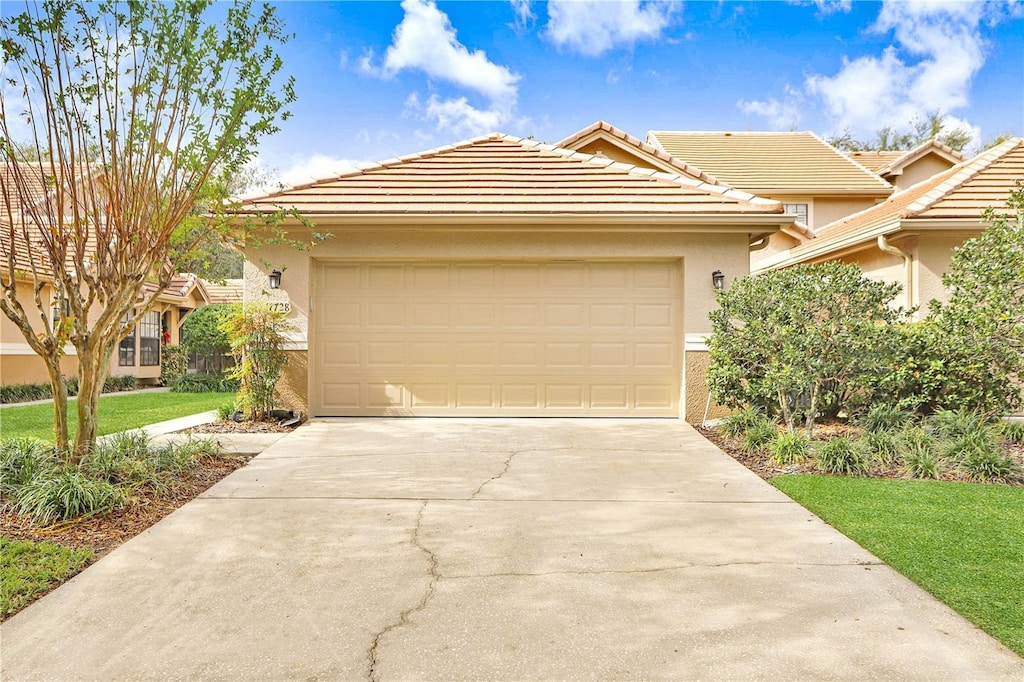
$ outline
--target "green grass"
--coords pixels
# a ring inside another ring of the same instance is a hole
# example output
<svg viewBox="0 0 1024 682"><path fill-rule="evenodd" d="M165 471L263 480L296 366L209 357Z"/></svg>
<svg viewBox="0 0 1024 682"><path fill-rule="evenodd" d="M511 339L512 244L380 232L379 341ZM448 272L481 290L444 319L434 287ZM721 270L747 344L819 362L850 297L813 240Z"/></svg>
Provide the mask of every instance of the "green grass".
<svg viewBox="0 0 1024 682"><path fill-rule="evenodd" d="M1021 576L1024 554L1024 488L960 483L847 478L809 475L787 475L772 479L774 485L1019 654L1024 656L1024 581Z"/></svg>
<svg viewBox="0 0 1024 682"><path fill-rule="evenodd" d="M14 540L0 536L0 618L6 618L15 613L34 600L50 591L54 584L62 582L76 573L89 562L93 554L87 550L76 550L49 543L35 543L28 541Z"/></svg>
<svg viewBox="0 0 1024 682"><path fill-rule="evenodd" d="M235 398L233 393L180 394L176 393L142 393L126 395L108 395L100 398L98 414L98 435L104 435L189 415L217 409ZM0 407L0 437L6 438L23 437L35 437L52 442L53 404L39 404L37 405ZM71 435L76 431L77 416L75 400L70 400L69 405L69 418Z"/></svg>

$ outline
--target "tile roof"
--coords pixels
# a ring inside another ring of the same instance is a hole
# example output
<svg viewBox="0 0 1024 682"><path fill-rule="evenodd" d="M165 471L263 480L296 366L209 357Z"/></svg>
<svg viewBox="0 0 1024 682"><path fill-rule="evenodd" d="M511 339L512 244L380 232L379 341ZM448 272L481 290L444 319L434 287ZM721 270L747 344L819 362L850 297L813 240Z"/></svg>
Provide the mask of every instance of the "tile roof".
<svg viewBox="0 0 1024 682"><path fill-rule="evenodd" d="M556 143L558 147L573 150L577 150L584 144L599 136L621 141L635 153L639 152L641 156L653 157L678 172L711 184L723 184L719 180L697 167L680 160L663 150L645 142L606 122L600 120Z"/></svg>
<svg viewBox="0 0 1024 682"><path fill-rule="evenodd" d="M890 184L846 156L810 132L719 132L651 131L648 135L648 142L677 158L711 173L720 181L756 194L867 195L886 196L893 190Z"/></svg>
<svg viewBox="0 0 1024 682"><path fill-rule="evenodd" d="M909 150L900 151L892 150L844 152L852 159L880 176L885 176L900 173L905 167L928 154L935 154L955 164L964 160L964 155L948 146L931 138Z"/></svg>
<svg viewBox="0 0 1024 682"><path fill-rule="evenodd" d="M816 229L816 238L793 249L787 258L773 263L771 267L781 267L828 253L830 248L845 247L908 227L915 221L940 220L979 222L985 210L990 207L1003 207L1016 182L1024 179L1024 138L1013 138L907 189L897 192L884 202Z"/></svg>
<svg viewBox="0 0 1024 682"><path fill-rule="evenodd" d="M648 215L675 218L698 215L783 214L781 204L733 188L706 182L682 173L670 173L619 162L521 138L497 133L386 161L356 171L243 201L243 212L294 208L306 216L401 216L405 217L506 216L582 216L603 217Z"/></svg>
<svg viewBox="0 0 1024 682"><path fill-rule="evenodd" d="M244 279L226 279L222 284L203 279L202 282L209 296L209 301L211 304L224 303L240 303L243 299L243 291Z"/></svg>
<svg viewBox="0 0 1024 682"><path fill-rule="evenodd" d="M194 291L198 289L199 297L209 302L209 296L202 281L197 275L190 273L174 273L166 287L159 293L158 298L167 301L184 300ZM157 291L156 283L147 281L143 283L140 297L145 296Z"/></svg>

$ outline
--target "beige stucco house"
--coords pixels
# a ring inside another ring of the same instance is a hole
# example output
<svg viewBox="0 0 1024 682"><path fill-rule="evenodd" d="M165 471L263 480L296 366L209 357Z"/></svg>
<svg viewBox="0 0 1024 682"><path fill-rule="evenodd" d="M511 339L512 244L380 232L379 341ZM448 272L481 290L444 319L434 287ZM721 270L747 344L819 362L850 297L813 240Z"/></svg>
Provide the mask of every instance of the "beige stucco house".
<svg viewBox="0 0 1024 682"><path fill-rule="evenodd" d="M819 228L814 238L788 250L754 263L754 274L797 264L836 260L858 264L868 277L902 284L903 291L895 303L905 307L919 307L918 317L926 316L930 300L949 300L940 278L948 270L954 249L970 237L977 236L986 227L981 218L987 207L1002 208L1016 183L1024 179L1024 138L1013 138L910 187L897 192L881 204Z"/></svg>
<svg viewBox="0 0 1024 682"><path fill-rule="evenodd" d="M22 210L26 202L42 205L51 200L47 177L48 169L41 168L37 182L32 183L32 174L26 173L27 196L20 196L6 166L0 173L2 196L0 204L0 255L3 259L2 276L6 280L12 269L17 287L17 298L26 310L34 329L43 330L43 320L38 318L34 289L39 286L39 299L56 314L64 301L59 300L51 283L53 279L45 261L37 256L34 265L32 259L35 251L26 240L26 235L31 238L34 223L29 210ZM110 375L134 375L145 383L154 383L159 379L161 347L165 341L176 345L180 336L180 324L189 311L210 301L204 287L195 275L181 274L174 277L167 288L160 292L152 309L139 323L131 335L121 341L111 358ZM49 379L45 364L32 350L19 327L4 314L0 313L0 384L47 383ZM74 348L69 345L61 361L62 373L69 378L77 373L78 364ZM147 299L154 293L155 287L146 284ZM98 317L101 310L97 307L89 313Z"/></svg>
<svg viewBox="0 0 1024 682"><path fill-rule="evenodd" d="M956 165L964 160L963 155L932 138L910 150L904 151L857 151L845 152L848 157L890 183L898 190L906 189Z"/></svg>
<svg viewBox="0 0 1024 682"><path fill-rule="evenodd" d="M700 419L705 406L708 314L715 304L712 273L720 269L729 281L748 273L750 244L792 224L781 205L688 172L674 160L651 150L651 164L495 134L383 162L362 170L245 201L247 213L295 209L332 236L307 251L272 244L246 250L246 300L268 300L288 310L296 326L285 390L294 407L315 415L504 416L649 416ZM281 289L270 289L267 277L271 268L283 272ZM304 230L297 221L284 226Z"/></svg>

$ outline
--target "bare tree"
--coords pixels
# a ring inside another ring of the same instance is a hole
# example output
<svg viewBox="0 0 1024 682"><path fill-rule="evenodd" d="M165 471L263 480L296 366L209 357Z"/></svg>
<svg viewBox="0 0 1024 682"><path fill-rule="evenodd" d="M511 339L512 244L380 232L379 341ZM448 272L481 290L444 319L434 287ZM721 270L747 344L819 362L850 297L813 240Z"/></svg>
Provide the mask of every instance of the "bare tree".
<svg viewBox="0 0 1024 682"><path fill-rule="evenodd" d="M253 157L259 139L276 131L294 97L293 82L282 74L282 60L275 51L290 38L272 7L253 8L251 1L217 5L210 0L186 2L86 2L82 0L28 1L22 14L0 18L0 49L5 87L0 92L0 152L5 188L0 240L6 260L0 273L0 308L19 327L32 350L44 360L54 392L54 430L56 446L77 462L95 445L97 407L113 349L149 309L174 272L169 256L192 245L172 238L186 228L196 242L228 226L216 218L227 210L227 181ZM67 393L60 372L60 358L69 343L77 352L80 382L75 440L68 441ZM58 305L42 295L51 286Z"/></svg>

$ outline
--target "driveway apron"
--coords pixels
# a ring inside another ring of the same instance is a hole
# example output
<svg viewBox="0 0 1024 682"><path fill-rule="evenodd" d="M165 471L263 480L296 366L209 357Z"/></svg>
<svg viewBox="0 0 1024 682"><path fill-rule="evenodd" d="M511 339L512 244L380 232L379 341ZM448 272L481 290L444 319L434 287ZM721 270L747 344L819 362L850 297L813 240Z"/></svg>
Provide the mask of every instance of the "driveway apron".
<svg viewBox="0 0 1024 682"><path fill-rule="evenodd" d="M340 419L314 421L277 442L236 473L2 625L2 679L334 679L338 680L443 679L1024 679L1024 661L712 446L688 425L674 420L532 419Z"/></svg>

